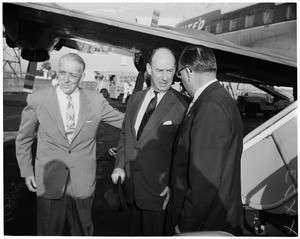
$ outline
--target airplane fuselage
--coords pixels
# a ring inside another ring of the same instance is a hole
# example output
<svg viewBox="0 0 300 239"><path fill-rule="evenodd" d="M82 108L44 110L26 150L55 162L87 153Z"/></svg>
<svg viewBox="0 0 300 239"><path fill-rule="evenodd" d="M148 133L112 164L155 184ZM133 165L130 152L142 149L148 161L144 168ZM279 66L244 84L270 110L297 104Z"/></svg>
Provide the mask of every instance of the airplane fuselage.
<svg viewBox="0 0 300 239"><path fill-rule="evenodd" d="M223 14L218 10L187 20L177 24L176 28L189 28L206 31L220 36L234 43L245 46L263 49L267 49L273 53L295 59L297 58L296 33L296 3L284 3L280 4L268 3L260 3L237 10Z"/></svg>

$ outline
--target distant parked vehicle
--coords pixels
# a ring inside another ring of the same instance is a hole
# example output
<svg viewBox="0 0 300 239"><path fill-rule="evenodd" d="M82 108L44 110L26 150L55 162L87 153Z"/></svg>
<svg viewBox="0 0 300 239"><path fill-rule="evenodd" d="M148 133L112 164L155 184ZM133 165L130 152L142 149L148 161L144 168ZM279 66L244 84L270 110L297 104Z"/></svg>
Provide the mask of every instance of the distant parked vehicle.
<svg viewBox="0 0 300 239"><path fill-rule="evenodd" d="M285 108L292 103L289 100L277 97L276 96L274 97L268 94L264 93L258 93L246 92L241 94L241 95L237 97L237 104L241 115L245 113L247 117L252 118L256 117L257 113L262 113L266 116L270 116L276 114Z"/></svg>

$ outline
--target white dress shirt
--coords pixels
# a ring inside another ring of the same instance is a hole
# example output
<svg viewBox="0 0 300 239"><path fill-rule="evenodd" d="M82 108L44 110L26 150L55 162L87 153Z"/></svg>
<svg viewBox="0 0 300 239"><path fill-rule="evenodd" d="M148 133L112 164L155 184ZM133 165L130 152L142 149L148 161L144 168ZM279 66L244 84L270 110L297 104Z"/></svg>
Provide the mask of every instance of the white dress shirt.
<svg viewBox="0 0 300 239"><path fill-rule="evenodd" d="M154 90L151 87L146 94L139 111L137 117L135 124L135 131L137 135L138 130L144 115L147 108L152 98L156 97L155 96ZM158 92L157 97L157 101L156 108L162 98L165 94L167 92L161 92L163 93Z"/></svg>
<svg viewBox="0 0 300 239"><path fill-rule="evenodd" d="M66 117L66 113L68 101L67 98L68 95L67 95L61 90L59 86L58 85L56 89L60 110L60 111L65 129L67 132ZM79 94L80 94L78 89L77 87L71 95L73 106L74 106L75 116L75 128L77 123L79 114Z"/></svg>

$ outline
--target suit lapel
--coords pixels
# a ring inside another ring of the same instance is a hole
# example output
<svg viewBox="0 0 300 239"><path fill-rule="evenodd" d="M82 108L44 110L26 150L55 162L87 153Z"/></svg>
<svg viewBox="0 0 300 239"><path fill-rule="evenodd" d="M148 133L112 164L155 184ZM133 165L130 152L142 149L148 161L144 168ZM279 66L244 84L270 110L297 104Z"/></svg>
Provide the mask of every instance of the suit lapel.
<svg viewBox="0 0 300 239"><path fill-rule="evenodd" d="M79 94L80 92L79 98L80 96L79 107L79 114L78 119L75 130L73 138L73 142L74 140L82 128L84 124L85 123L91 109L91 103L89 99L87 97L85 93L82 89L79 88Z"/></svg>
<svg viewBox="0 0 300 239"><path fill-rule="evenodd" d="M215 82L211 84L203 91L195 102L186 116L185 119L190 117L194 112L195 110L198 106L207 96L211 94L211 92L217 88L222 87L218 81Z"/></svg>
<svg viewBox="0 0 300 239"><path fill-rule="evenodd" d="M191 117L195 114L195 111L203 100L209 95L211 94L211 92L217 88L222 87L218 81L216 82L215 82L210 85L203 91L195 102L192 106L189 111L184 118L184 119L181 125L175 141L175 145L177 145L178 140L181 135L182 130L189 119Z"/></svg>
<svg viewBox="0 0 300 239"><path fill-rule="evenodd" d="M47 98L47 106L46 108L56 125L59 130L64 138L66 139L66 136L62 118L60 110L60 108L56 92L56 87L51 87L50 90L49 94Z"/></svg>
<svg viewBox="0 0 300 239"><path fill-rule="evenodd" d="M166 114L170 111L174 104L173 92L170 90L168 90L161 100L151 116L149 120L143 130L139 140L142 140L161 120Z"/></svg>

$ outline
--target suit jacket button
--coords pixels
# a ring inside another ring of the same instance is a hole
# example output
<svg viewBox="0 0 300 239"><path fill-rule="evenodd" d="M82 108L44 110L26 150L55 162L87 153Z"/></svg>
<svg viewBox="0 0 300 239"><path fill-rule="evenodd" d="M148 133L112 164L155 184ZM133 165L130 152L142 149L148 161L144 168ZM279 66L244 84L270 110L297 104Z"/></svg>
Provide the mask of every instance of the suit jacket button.
<svg viewBox="0 0 300 239"><path fill-rule="evenodd" d="M136 149L140 149L140 148L137 144L135 147Z"/></svg>
<svg viewBox="0 0 300 239"><path fill-rule="evenodd" d="M64 168L67 170L69 170L69 168L67 167Z"/></svg>
<svg viewBox="0 0 300 239"><path fill-rule="evenodd" d="M71 150L69 150L68 153L71 154Z"/></svg>

